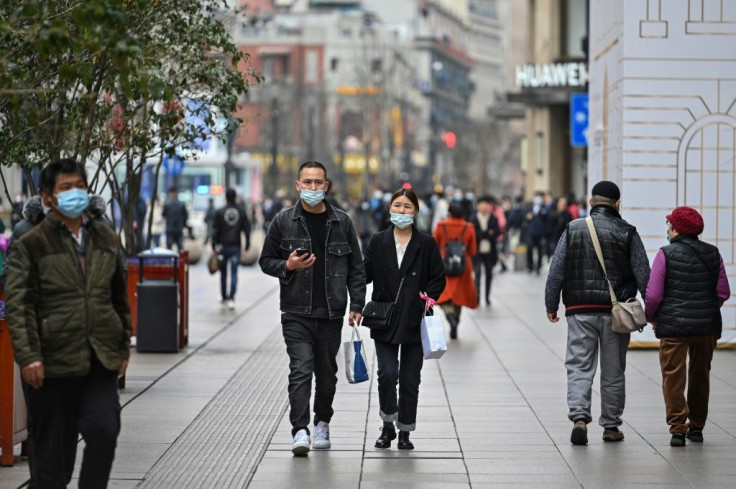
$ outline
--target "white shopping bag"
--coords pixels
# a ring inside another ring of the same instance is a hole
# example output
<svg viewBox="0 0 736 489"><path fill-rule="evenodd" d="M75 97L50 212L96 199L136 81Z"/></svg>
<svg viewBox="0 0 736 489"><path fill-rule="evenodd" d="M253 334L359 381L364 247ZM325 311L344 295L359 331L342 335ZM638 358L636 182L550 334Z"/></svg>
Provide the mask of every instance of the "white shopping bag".
<svg viewBox="0 0 736 489"><path fill-rule="evenodd" d="M364 346L359 334L357 324L352 329L351 341L342 343L345 354L345 371L348 382L352 384L363 382L369 380L369 374L367 368L367 363ZM356 335L358 339L355 339Z"/></svg>
<svg viewBox="0 0 736 489"><path fill-rule="evenodd" d="M421 324L421 338L424 356L425 359L440 359L447 350L444 327L441 315L435 314L428 316L424 314Z"/></svg>

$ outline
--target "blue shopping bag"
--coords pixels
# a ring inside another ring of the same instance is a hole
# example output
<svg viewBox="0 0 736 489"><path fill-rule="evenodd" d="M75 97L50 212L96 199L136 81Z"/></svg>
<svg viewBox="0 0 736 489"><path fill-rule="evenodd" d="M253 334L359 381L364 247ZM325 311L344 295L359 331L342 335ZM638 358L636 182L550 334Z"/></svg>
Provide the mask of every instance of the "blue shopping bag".
<svg viewBox="0 0 736 489"><path fill-rule="evenodd" d="M369 380L369 374L367 368L367 363L363 343L360 338L357 325L355 325L352 330L351 341L342 343L345 354L345 369L348 382L352 384L359 383ZM357 335L357 340L355 339Z"/></svg>

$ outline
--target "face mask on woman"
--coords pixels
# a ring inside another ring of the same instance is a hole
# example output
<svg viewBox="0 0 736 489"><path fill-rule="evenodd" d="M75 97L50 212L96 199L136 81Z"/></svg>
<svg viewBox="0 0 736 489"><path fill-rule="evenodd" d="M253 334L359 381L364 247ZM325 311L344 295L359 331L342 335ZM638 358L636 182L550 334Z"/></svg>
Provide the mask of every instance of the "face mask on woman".
<svg viewBox="0 0 736 489"><path fill-rule="evenodd" d="M412 225L414 221L414 218L412 214L391 213L390 220L394 225L400 229L404 229Z"/></svg>

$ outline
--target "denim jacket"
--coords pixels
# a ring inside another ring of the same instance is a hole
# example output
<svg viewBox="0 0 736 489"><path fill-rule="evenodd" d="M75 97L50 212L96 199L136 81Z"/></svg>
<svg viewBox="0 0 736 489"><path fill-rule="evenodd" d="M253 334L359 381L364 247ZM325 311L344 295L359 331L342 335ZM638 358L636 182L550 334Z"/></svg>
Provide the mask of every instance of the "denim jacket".
<svg viewBox="0 0 736 489"><path fill-rule="evenodd" d="M313 280L311 267L290 271L286 271L286 262L291 252L298 248L313 249L307 227L301 202L278 213L271 222L258 263L265 274L280 278L280 311L305 316L312 316L312 296ZM366 283L362 256L354 226L348 215L325 201L327 209L327 228L325 288L330 319L338 319L343 317L348 303L347 292L350 296L350 311L361 313L365 303Z"/></svg>

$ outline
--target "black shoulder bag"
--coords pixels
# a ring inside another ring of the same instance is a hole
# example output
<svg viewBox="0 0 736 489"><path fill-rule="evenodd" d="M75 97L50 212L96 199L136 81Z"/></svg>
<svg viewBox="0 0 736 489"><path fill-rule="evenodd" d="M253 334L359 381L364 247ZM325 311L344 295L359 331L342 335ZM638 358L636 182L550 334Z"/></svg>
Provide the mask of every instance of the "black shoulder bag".
<svg viewBox="0 0 736 489"><path fill-rule="evenodd" d="M405 277L404 275L401 280L395 300L393 302L377 301L369 301L365 306L362 313L362 325L374 330L389 330L393 328L396 314L398 300Z"/></svg>

